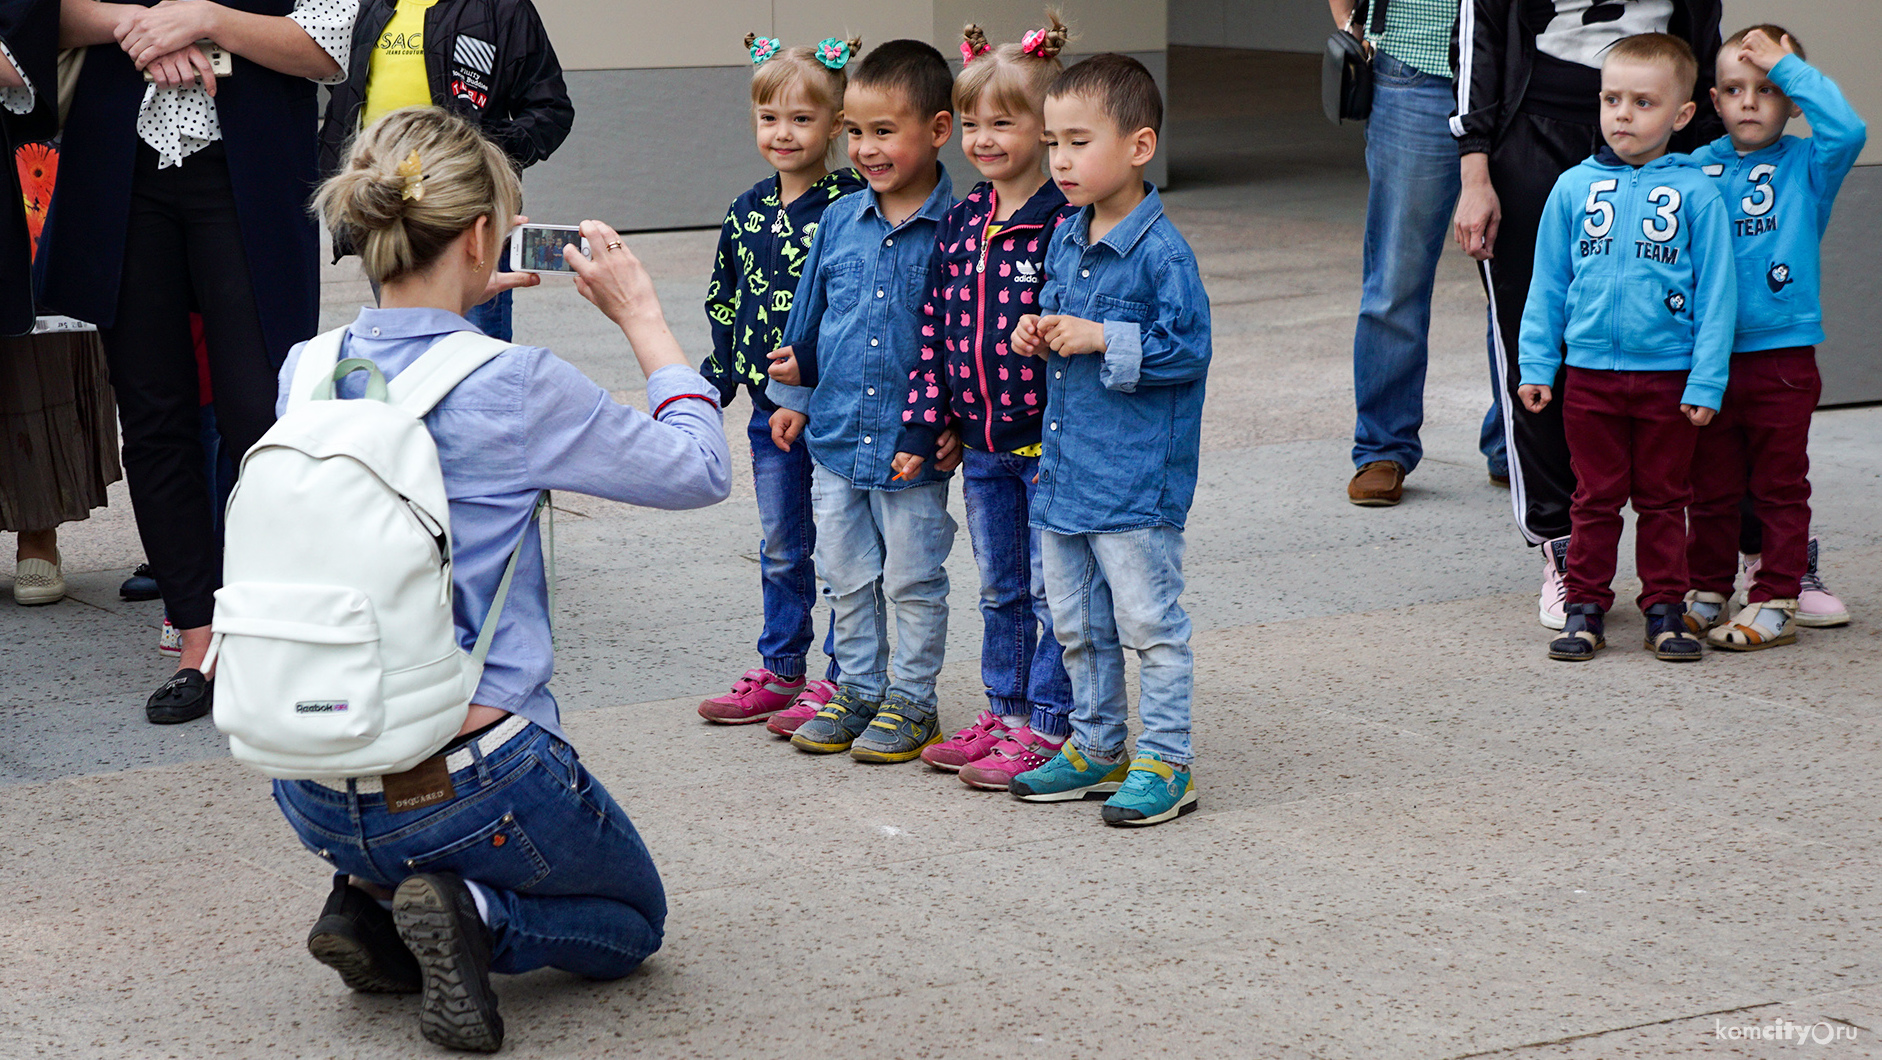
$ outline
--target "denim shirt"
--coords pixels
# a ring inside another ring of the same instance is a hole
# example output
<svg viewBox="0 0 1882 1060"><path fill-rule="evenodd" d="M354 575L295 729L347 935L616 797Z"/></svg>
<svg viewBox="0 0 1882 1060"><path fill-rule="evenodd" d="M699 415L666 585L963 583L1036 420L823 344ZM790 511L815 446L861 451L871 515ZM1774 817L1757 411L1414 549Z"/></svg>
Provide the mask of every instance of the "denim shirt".
<svg viewBox="0 0 1882 1060"><path fill-rule="evenodd" d="M1065 314L1102 323L1107 352L1066 357L1048 352L1046 426L1037 489L1031 509L1031 526L1060 534L1119 532L1159 525L1183 529L1197 482L1205 378L1212 353L1210 307L1192 250L1163 213L1157 190L1148 186L1145 200L1095 244L1089 242L1091 206L1059 227L1046 256L1047 281L1040 295L1041 312Z"/></svg>
<svg viewBox="0 0 1882 1060"><path fill-rule="evenodd" d="M895 490L946 479L928 463L917 477L894 482L891 466L901 431L908 384L918 369L922 348L920 329L923 302L929 291L928 267L942 217L954 204L951 179L938 163L939 181L921 208L894 227L881 213L875 190L867 188L829 205L815 237L783 336L797 354L805 386L791 387L772 381L766 393L777 404L809 415L805 436L813 460L863 489Z"/></svg>
<svg viewBox="0 0 1882 1060"><path fill-rule="evenodd" d="M656 420L638 409L618 404L597 384L544 348L520 347L501 354L469 375L424 418L438 447L451 520L454 618L459 644L472 648L513 548L521 541L521 555L473 702L515 712L562 738L556 701L546 687L555 667L540 532L530 521L540 490L565 490L655 508L682 509L713 505L729 494L729 455L718 406L709 400L673 400ZM369 358L393 379L445 334L477 330L461 316L439 309L363 309L346 336L341 357ZM668 365L646 380L650 409L680 395L716 392L691 368ZM278 377L277 415L282 414L303 343L293 347ZM336 387L340 398L358 398L366 387L363 373L352 373Z"/></svg>

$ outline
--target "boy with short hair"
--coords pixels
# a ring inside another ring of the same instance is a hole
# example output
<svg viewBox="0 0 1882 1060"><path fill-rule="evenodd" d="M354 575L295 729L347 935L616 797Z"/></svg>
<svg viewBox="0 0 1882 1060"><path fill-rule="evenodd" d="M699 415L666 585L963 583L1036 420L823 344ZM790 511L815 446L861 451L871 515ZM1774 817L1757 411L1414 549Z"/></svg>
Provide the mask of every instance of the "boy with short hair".
<svg viewBox="0 0 1882 1060"><path fill-rule="evenodd" d="M1683 600L1686 589L1685 510L1691 496L1688 476L1699 428L1712 420L1725 390L1736 298L1726 208L1710 181L1686 155L1666 152L1671 135L1692 120L1697 63L1689 46L1677 37L1655 33L1623 38L1610 49L1602 68L1600 123L1606 146L1558 179L1545 206L1521 331L1519 397L1531 412L1540 412L1562 388L1565 431L1578 484L1572 502L1564 629L1548 650L1550 658L1584 662L1605 646L1604 629L1622 524L1620 507L1630 501L1637 514L1637 568L1643 587L1637 602L1647 616L1646 648L1665 661L1696 661L1702 646L1685 626ZM1566 346L1566 379L1558 382Z"/></svg>
<svg viewBox="0 0 1882 1060"><path fill-rule="evenodd" d="M1046 592L1074 695L1073 734L1052 760L1011 780L1009 791L1026 801L1059 801L1111 794L1101 813L1107 825L1154 825L1197 809L1191 746L1192 661L1189 618L1181 607L1183 528L1196 486L1205 377L1212 352L1209 305L1192 250L1163 213L1158 194L1141 176L1155 154L1163 110L1156 82L1142 64L1124 55L1104 53L1065 70L1049 88L1044 109L1051 175L1078 213L1057 228L1045 260L1047 280L1038 299L1043 315L1022 316L1011 340L1016 353L1044 357L1048 373L1046 423L1030 525L1040 530ZM1126 647L1141 658L1139 713L1143 727L1134 759L1125 756L1127 702L1124 684Z"/></svg>
<svg viewBox="0 0 1882 1060"><path fill-rule="evenodd" d="M1713 99L1728 133L1695 153L1695 159L1723 192L1737 265L1738 299L1730 378L1718 419L1701 434L1693 463L1687 550L1693 592L1688 595L1688 625L1716 648L1749 652L1793 642L1805 577L1812 575L1807 440L1811 417L1821 392L1814 345L1822 340L1819 247L1838 189L1866 143L1866 127L1831 80L1805 63L1802 47L1780 27L1759 24L1729 37L1719 54ZM1733 586L1741 499L1748 493L1764 533L1761 561L1747 590L1747 606L1727 622L1723 611ZM1806 138L1784 135L1789 118L1807 116L1813 135Z"/></svg>
<svg viewBox="0 0 1882 1060"><path fill-rule="evenodd" d="M944 437L936 461L904 480L891 473L908 385L921 353L918 317L929 286L927 268L939 221L954 202L950 180L937 155L952 134L952 73L937 49L920 41L896 39L868 52L849 80L842 109L850 158L869 186L828 206L814 239L783 335L786 345L773 353L767 395L780 407L771 419L773 443L787 450L802 433L812 455L816 566L833 609L835 657L841 672L837 694L791 736L794 747L813 753L849 752L858 762L907 762L940 737L935 688L946 639L948 578L943 566L957 526L947 510L948 473L959 461L957 440ZM891 674L885 598L896 616L895 663Z"/></svg>

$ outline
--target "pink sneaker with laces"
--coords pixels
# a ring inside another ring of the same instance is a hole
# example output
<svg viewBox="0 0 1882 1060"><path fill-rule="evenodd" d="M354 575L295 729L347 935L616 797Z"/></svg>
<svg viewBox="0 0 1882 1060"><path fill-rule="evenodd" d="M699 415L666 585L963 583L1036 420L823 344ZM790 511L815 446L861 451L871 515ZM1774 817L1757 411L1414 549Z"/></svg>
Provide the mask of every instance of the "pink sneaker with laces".
<svg viewBox="0 0 1882 1060"><path fill-rule="evenodd" d="M971 725L959 731L947 740L930 745L921 752L921 759L936 768L955 772L988 754L1000 740L1005 739L1010 731L997 715L983 709Z"/></svg>
<svg viewBox="0 0 1882 1060"><path fill-rule="evenodd" d="M1801 580L1801 588L1796 623L1801 626L1819 628L1846 625L1850 620L1849 612L1841 600L1825 586L1819 572L1819 540L1814 536L1809 539L1807 550L1807 569Z"/></svg>
<svg viewBox="0 0 1882 1060"><path fill-rule="evenodd" d="M1562 630L1566 622L1565 579L1569 538L1561 537L1544 542L1541 547L1544 561L1544 577L1538 601L1538 616L1540 624L1552 630Z"/></svg>
<svg viewBox="0 0 1882 1060"><path fill-rule="evenodd" d="M809 680L789 708L772 716L767 725L767 730L779 736L790 737L799 726L817 714L837 692L835 683L823 680Z"/></svg>
<svg viewBox="0 0 1882 1060"><path fill-rule="evenodd" d="M991 752L960 769L958 775L963 783L981 790L1008 790L1013 777L1040 767L1058 754L1059 746L1047 743L1031 730L1021 730L999 741Z"/></svg>
<svg viewBox="0 0 1882 1060"><path fill-rule="evenodd" d="M745 672L728 693L701 703L697 712L706 720L723 724L747 724L763 721L790 707L804 689L805 678L785 679L763 668L754 668Z"/></svg>

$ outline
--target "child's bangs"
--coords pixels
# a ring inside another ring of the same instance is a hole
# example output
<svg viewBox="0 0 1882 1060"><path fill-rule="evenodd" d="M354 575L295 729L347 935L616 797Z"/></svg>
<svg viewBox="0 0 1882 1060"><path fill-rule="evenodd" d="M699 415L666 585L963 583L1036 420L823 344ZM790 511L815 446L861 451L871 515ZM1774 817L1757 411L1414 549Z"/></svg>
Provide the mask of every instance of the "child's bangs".
<svg viewBox="0 0 1882 1060"><path fill-rule="evenodd" d="M799 91L815 105L834 113L841 110L842 78L817 62L808 48L799 47L788 49L755 69L751 85L751 98L754 106L768 105Z"/></svg>
<svg viewBox="0 0 1882 1060"><path fill-rule="evenodd" d="M999 53L1014 45L1004 45L993 53L981 57L964 67L955 82L953 101L956 111L963 114L979 107L991 107L1004 113L1042 115L1046 87L1058 70L1058 64L1029 60L1015 63Z"/></svg>

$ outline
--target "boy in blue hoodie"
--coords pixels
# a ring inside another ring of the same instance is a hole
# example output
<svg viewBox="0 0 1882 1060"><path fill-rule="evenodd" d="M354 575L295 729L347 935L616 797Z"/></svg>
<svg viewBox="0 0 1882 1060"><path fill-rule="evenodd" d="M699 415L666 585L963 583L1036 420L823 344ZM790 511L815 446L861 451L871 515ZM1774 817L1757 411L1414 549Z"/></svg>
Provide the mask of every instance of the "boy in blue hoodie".
<svg viewBox="0 0 1882 1060"><path fill-rule="evenodd" d="M1695 159L1721 190L1731 224L1739 295L1729 382L1717 420L1701 433L1693 464L1687 554L1693 589L1688 598L1688 625L1720 649L1751 651L1795 642L1800 596L1811 573L1807 436L1821 388L1814 345L1822 340L1819 246L1839 187L1867 141L1864 125L1832 81L1805 63L1802 48L1782 28L1761 24L1736 33L1720 50L1713 98L1729 133L1696 152ZM1748 492L1763 532L1762 560L1747 591L1747 606L1726 623L1724 610L1736 570L1740 501ZM1789 117L1808 117L1813 135L1807 138L1783 135Z"/></svg>
<svg viewBox="0 0 1882 1060"><path fill-rule="evenodd" d="M1520 336L1521 401L1539 413L1561 388L1565 431L1578 484L1572 500L1564 630L1548 649L1551 658L1585 662L1604 646L1604 615L1611 605L1623 503L1637 511L1637 568L1643 586L1638 602L1647 616L1646 648L1667 661L1697 661L1702 647L1683 622L1686 569L1685 510L1692 496L1688 478L1698 430L1713 419L1726 386L1736 305L1730 233L1725 207L1711 180L1685 155L1666 153L1670 137L1693 118L1697 62L1688 44L1674 36L1654 33L1626 37L1611 47L1603 64L1599 114L1605 148L1558 179L1545 206Z"/></svg>

